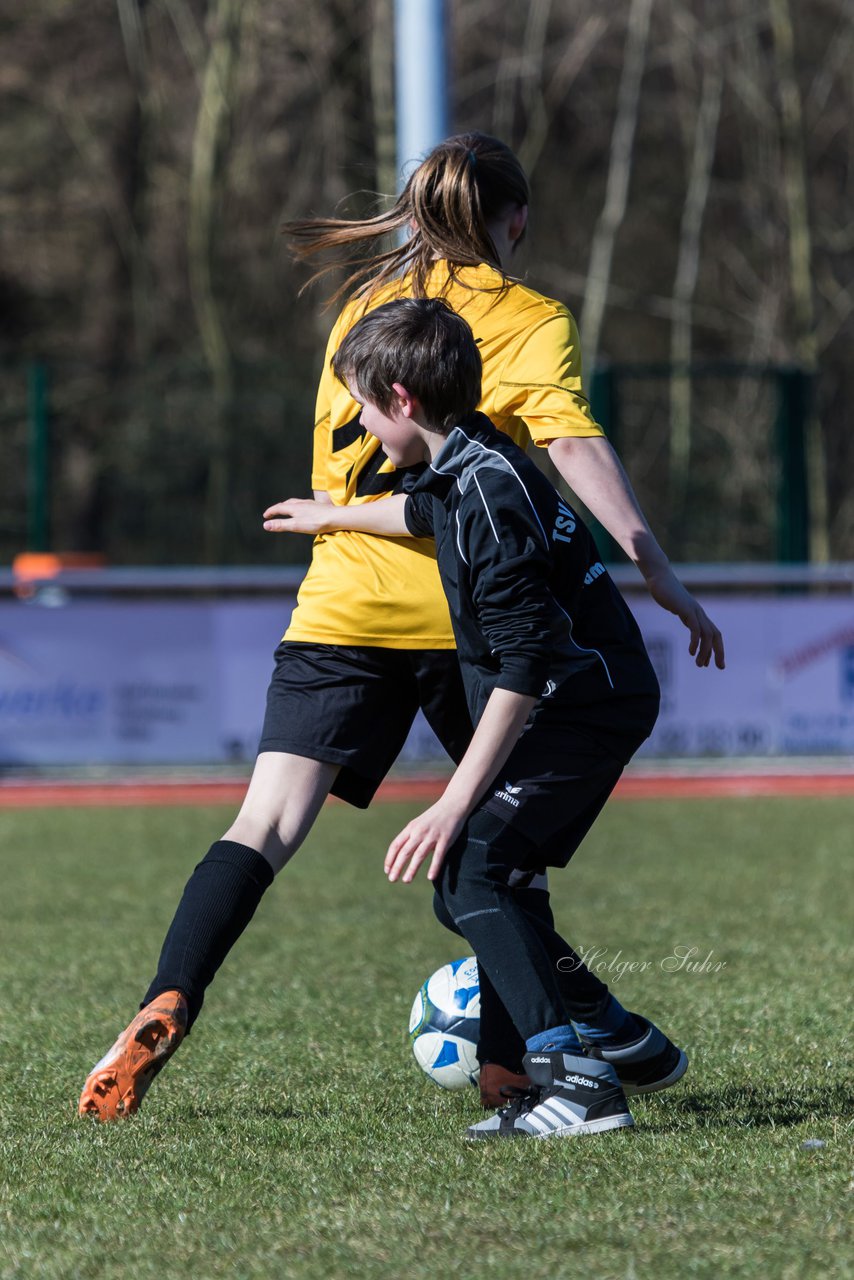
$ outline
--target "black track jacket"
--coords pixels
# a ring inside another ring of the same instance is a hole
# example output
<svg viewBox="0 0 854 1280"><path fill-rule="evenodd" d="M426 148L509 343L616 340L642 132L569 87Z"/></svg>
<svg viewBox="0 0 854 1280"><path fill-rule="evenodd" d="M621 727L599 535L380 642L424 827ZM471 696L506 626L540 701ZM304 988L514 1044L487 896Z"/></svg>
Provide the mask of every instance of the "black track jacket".
<svg viewBox="0 0 854 1280"><path fill-rule="evenodd" d="M555 729L562 724L581 732L625 763L652 729L658 709L659 687L636 622L600 560L591 533L534 463L482 414L476 414L453 429L441 451L410 488L404 517L413 536L435 537L439 572L447 595L470 712L476 724L494 687L538 697L530 724Z"/></svg>

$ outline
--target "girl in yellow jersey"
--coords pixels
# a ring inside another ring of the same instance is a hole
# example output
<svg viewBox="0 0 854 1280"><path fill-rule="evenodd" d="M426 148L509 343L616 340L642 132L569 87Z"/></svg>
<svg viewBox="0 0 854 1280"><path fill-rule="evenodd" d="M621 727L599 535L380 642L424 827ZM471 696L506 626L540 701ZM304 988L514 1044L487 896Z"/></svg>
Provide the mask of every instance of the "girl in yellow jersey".
<svg viewBox="0 0 854 1280"><path fill-rule="evenodd" d="M137 1015L87 1079L80 1101L80 1113L109 1119L135 1112L153 1078L192 1025L216 971L249 921L269 883L297 850L330 792L365 807L398 753L420 706L452 757L461 756L471 731L453 648L450 622L433 555L425 541L340 532L319 537L288 631L279 647L255 769L240 814L193 871L163 946L158 967ZM478 342L484 366L482 410L518 443L545 447L563 478L637 565L653 597L685 623L697 665L724 664L721 635L676 578L646 523L617 457L593 419L582 389L580 352L575 324L566 308L511 279L507 269L524 234L528 215L528 182L512 151L496 139L474 133L448 139L427 155L388 214L360 221L328 220L294 223L285 228L302 255L371 243L375 253L349 262L355 269L338 294L353 294L333 328L327 358L365 311L399 295L441 296L468 321ZM360 408L332 375L326 359L318 396L313 471L314 496L335 503L372 502L401 489L404 479L359 422ZM481 1074L484 1102L498 1103L498 1086L516 1082L523 1049L493 992L482 982L481 1061L494 1060ZM570 955L579 1023L606 1043L620 1008L601 982ZM528 876L517 889L527 908L549 921L548 893ZM379 248L385 236L409 228L408 240L395 248ZM265 513L272 529L288 508L279 503Z"/></svg>

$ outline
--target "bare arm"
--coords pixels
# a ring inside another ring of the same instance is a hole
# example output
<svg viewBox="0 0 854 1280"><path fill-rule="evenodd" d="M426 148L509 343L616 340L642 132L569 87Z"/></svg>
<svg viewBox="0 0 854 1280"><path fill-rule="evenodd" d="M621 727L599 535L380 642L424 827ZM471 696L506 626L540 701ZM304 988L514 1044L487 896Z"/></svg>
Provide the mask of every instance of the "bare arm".
<svg viewBox="0 0 854 1280"><path fill-rule="evenodd" d="M433 881L438 875L446 853L489 784L508 758L537 699L497 687L491 694L466 752L439 801L424 813L409 823L391 844L385 859L385 870L390 882L400 878L407 883L413 879L422 862L432 854L428 878Z"/></svg>
<svg viewBox="0 0 854 1280"><path fill-rule="evenodd" d="M726 664L722 635L698 603L679 581L644 517L625 471L610 443L603 437L562 437L549 444L549 455L563 478L639 569L653 598L660 606L679 617L690 633L689 652L694 655L697 666L707 667L713 655L717 667L722 670Z"/></svg>
<svg viewBox="0 0 854 1280"><path fill-rule="evenodd" d="M378 501L351 505L334 505L326 494L322 500L291 499L271 505L264 513L264 527L266 531L312 534L328 533L342 530L364 532L394 537L410 536L403 515L407 495L402 494Z"/></svg>
<svg viewBox="0 0 854 1280"><path fill-rule="evenodd" d="M327 491L314 489L313 492L313 500L320 503L330 503L333 501Z"/></svg>

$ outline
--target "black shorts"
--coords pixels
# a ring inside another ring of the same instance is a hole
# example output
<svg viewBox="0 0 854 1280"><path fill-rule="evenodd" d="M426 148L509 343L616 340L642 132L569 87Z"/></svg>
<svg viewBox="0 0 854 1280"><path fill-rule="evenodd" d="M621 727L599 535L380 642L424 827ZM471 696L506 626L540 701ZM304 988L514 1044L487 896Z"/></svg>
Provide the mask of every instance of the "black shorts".
<svg viewBox="0 0 854 1280"><path fill-rule="evenodd" d="M624 766L621 760L579 732L555 727L535 733L523 734L477 811L502 819L505 833L513 839L510 865L520 870L543 871L549 867L563 867L568 863L600 812L620 777Z"/></svg>
<svg viewBox="0 0 854 1280"><path fill-rule="evenodd" d="M408 650L373 647L351 647L283 641L275 652L276 665L269 688L259 751L285 752L341 766L331 793L358 807L365 808L402 749L419 707L445 750L456 763L463 755L473 732L455 650Z"/></svg>

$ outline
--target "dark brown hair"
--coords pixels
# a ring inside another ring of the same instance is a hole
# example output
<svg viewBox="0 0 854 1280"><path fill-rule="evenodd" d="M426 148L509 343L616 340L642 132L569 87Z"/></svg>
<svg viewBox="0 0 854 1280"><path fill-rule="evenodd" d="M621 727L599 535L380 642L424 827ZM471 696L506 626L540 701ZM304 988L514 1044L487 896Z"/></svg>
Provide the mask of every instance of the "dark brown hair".
<svg viewBox="0 0 854 1280"><path fill-rule="evenodd" d="M333 296L333 301L352 290L365 297L404 273L411 274L411 293L416 297L425 297L427 278L436 258L450 262L452 281L461 267L490 263L506 281L487 223L529 202L529 190L525 173L512 151L501 140L475 131L451 137L434 147L409 178L401 195L387 212L360 220L325 218L286 222L281 229L292 240L295 257L306 258L325 250L334 250L373 242L412 225L412 233L404 243L367 253L349 253L318 269L304 288L335 267L355 268Z"/></svg>
<svg viewBox="0 0 854 1280"><path fill-rule="evenodd" d="M475 411L481 397L482 360L469 325L441 299L407 298L389 302L372 310L354 325L332 358L332 368L338 380L352 382L362 399L388 414L395 400L394 383L400 383L419 401L431 429L444 434Z"/></svg>

